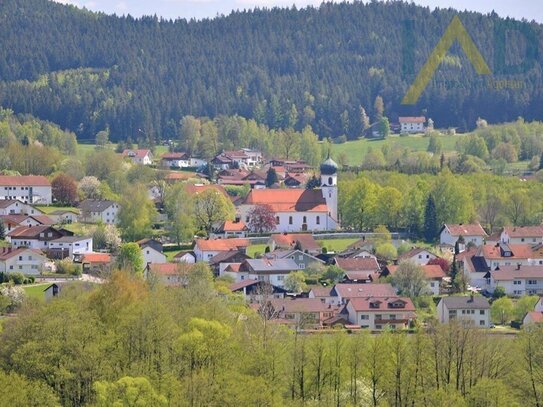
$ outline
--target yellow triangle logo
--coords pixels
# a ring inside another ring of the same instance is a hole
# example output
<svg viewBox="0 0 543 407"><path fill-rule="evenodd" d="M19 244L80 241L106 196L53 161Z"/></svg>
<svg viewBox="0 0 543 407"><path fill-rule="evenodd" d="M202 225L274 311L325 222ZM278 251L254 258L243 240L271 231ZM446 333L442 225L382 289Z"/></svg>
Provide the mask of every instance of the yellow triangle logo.
<svg viewBox="0 0 543 407"><path fill-rule="evenodd" d="M466 54L468 58L475 68L477 73L481 75L487 75L492 74L492 72L477 48L458 16L455 16L437 45L424 65L419 72L415 81L411 86L401 102L405 105L412 105L416 104L423 91L427 86L435 72L445 57L455 40L457 40Z"/></svg>

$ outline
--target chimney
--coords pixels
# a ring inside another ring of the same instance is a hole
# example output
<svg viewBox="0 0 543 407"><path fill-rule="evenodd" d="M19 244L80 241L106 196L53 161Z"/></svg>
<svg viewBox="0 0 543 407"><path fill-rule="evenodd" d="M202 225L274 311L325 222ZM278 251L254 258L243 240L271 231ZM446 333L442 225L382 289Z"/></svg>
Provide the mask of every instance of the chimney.
<svg viewBox="0 0 543 407"><path fill-rule="evenodd" d="M474 302L474 295L472 294L470 294L470 299L467 301L470 303Z"/></svg>

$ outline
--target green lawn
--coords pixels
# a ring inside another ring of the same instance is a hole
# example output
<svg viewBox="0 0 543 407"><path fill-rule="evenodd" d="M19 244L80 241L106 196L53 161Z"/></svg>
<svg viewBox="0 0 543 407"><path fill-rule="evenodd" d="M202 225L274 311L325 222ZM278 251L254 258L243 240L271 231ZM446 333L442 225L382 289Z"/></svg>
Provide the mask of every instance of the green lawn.
<svg viewBox="0 0 543 407"><path fill-rule="evenodd" d="M23 288L29 298L35 298L33 299L43 300L45 299L43 290L48 287L52 283L46 283L44 284L39 284L33 285L23 286Z"/></svg>
<svg viewBox="0 0 543 407"><path fill-rule="evenodd" d="M364 139L348 142L341 144L333 144L332 151L335 157L342 153L346 155L348 164L353 165L359 165L370 147L374 150L379 150L386 144L391 146L396 143L403 147L408 148L414 151L426 151L429 143L429 138L421 135L403 136L393 135L384 140L376 140ZM454 136L440 136L439 139L442 144L444 152L455 151L456 142L464 135L456 135Z"/></svg>
<svg viewBox="0 0 543 407"><path fill-rule="evenodd" d="M256 253L264 254L267 246L266 244L255 244L257 245L252 245L247 248L247 255L253 258L254 258Z"/></svg>
<svg viewBox="0 0 543 407"><path fill-rule="evenodd" d="M339 252L343 251L350 245L356 242L361 239L327 239L323 240L317 240L321 247L326 248L328 252Z"/></svg>
<svg viewBox="0 0 543 407"><path fill-rule="evenodd" d="M82 224L84 223L71 223L73 224L68 224L62 225L63 228L72 232L76 235L78 235L83 236L88 234L89 232L89 226L91 225Z"/></svg>
<svg viewBox="0 0 543 407"><path fill-rule="evenodd" d="M46 215L56 211L59 210L72 211L70 212L78 213L79 211L78 209L73 207L55 206L50 206L36 205L35 207L45 213Z"/></svg>

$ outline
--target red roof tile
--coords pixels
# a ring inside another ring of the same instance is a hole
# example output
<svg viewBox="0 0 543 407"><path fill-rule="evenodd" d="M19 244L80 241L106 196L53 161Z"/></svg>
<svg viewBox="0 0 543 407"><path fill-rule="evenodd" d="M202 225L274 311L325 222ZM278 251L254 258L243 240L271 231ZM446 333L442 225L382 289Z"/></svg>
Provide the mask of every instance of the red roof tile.
<svg viewBox="0 0 543 407"><path fill-rule="evenodd" d="M459 235L466 236L487 236L487 234L484 230L480 224L446 224L443 226L447 228L452 236L461 236Z"/></svg>
<svg viewBox="0 0 543 407"><path fill-rule="evenodd" d="M378 262L373 258L343 258L337 257L336 262L338 267L345 271L364 271L368 272L378 271L380 268Z"/></svg>
<svg viewBox="0 0 543 407"><path fill-rule="evenodd" d="M111 261L111 255L107 253L87 253L89 254L84 254L82 258L82 263L110 263Z"/></svg>
<svg viewBox="0 0 543 407"><path fill-rule="evenodd" d="M44 253L39 250L26 248L19 248L15 249L11 248L7 248L3 247L5 248L0 248L0 260L6 260L19 255L27 251L29 251L33 252L38 255L45 257Z"/></svg>
<svg viewBox="0 0 543 407"><path fill-rule="evenodd" d="M208 240L204 239L197 239L195 244L200 250L205 251L225 251L236 250L250 246L250 241L246 239L236 238L234 239L212 239Z"/></svg>
<svg viewBox="0 0 543 407"><path fill-rule="evenodd" d="M418 117L399 117L399 123L424 123L426 122L426 118L424 116L420 116Z"/></svg>
<svg viewBox="0 0 543 407"><path fill-rule="evenodd" d="M543 314L542 312L532 311L527 313L530 317L532 322L535 323L543 323Z"/></svg>
<svg viewBox="0 0 543 407"><path fill-rule="evenodd" d="M481 251L484 258L488 260L489 259L527 259L532 258L533 254L532 247L527 244L509 244L508 246L512 252L512 256L508 257L502 257L501 247L498 245L488 245L488 244L481 247Z"/></svg>
<svg viewBox="0 0 543 407"><path fill-rule="evenodd" d="M385 310L392 312L403 312L407 311L414 312L415 308L412 302L409 298L405 297L400 297L394 296L392 297L373 297L357 298L353 298L349 300L355 311L360 312L368 311L381 312ZM398 308L390 307L388 305L395 302L402 302L406 305L402 308ZM374 308L369 305L373 303L373 304L377 304L380 306Z"/></svg>
<svg viewBox="0 0 543 407"><path fill-rule="evenodd" d="M536 237L543 238L543 225L539 225L535 226L525 226L521 227L509 226L504 227L504 231L509 237L513 238L517 238Z"/></svg>
<svg viewBox="0 0 543 407"><path fill-rule="evenodd" d="M396 291L391 284L383 284L372 283L368 284L336 284L334 287L334 291L340 296L344 298L371 297L393 297L397 295Z"/></svg>
<svg viewBox="0 0 543 407"><path fill-rule="evenodd" d="M0 176L0 186L51 186L50 182L46 177L42 176L34 176L31 175L27 176Z"/></svg>
<svg viewBox="0 0 543 407"><path fill-rule="evenodd" d="M133 158L131 157L139 158L143 158L149 154L151 154L151 151L147 149L141 149L133 150L125 149L122 154L123 157L128 157Z"/></svg>
<svg viewBox="0 0 543 407"><path fill-rule="evenodd" d="M179 160L184 158L188 158L188 157L187 153L183 152L167 152L169 153L164 153L161 157L162 159L169 160Z"/></svg>
<svg viewBox="0 0 543 407"><path fill-rule="evenodd" d="M328 212L328 207L325 199L320 190L288 189L260 189L256 190L251 190L245 201L245 204L252 205L261 205L265 204L270 205L274 212Z"/></svg>
<svg viewBox="0 0 543 407"><path fill-rule="evenodd" d="M278 247L285 248L292 248L299 242L303 252L306 250L311 251L320 251L321 247L320 246L311 234L290 234L284 233L282 234L274 234L270 237L275 243Z"/></svg>

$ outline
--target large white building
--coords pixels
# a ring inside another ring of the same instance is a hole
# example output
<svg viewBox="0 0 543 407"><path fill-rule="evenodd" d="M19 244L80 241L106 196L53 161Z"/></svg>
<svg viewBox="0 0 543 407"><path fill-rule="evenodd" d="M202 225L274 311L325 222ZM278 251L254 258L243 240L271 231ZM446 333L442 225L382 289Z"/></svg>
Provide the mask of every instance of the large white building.
<svg viewBox="0 0 543 407"><path fill-rule="evenodd" d="M338 229L338 198L337 175L338 165L330 157L320 166L321 176L321 188L309 190L305 189L252 189L244 202L239 208L239 214L242 220L247 224L251 210L256 206L263 205L269 206L274 212L276 219L276 228L272 231L282 233L308 231L330 231Z"/></svg>
<svg viewBox="0 0 543 407"><path fill-rule="evenodd" d="M118 203L108 200L100 200L88 199L82 202L81 201L79 208L81 212L80 217L80 221L84 223L93 223L116 224L118 220L118 214L120 207Z"/></svg>
<svg viewBox="0 0 543 407"><path fill-rule="evenodd" d="M423 115L419 117L399 117L400 129L401 133L403 134L407 133L410 134L423 133L425 130L425 125L426 119Z"/></svg>
<svg viewBox="0 0 543 407"><path fill-rule="evenodd" d="M27 204L39 204L48 205L52 203L52 188L48 179L43 176L0 176L0 200L18 200Z"/></svg>
<svg viewBox="0 0 543 407"><path fill-rule="evenodd" d="M47 258L42 251L26 248L19 248L15 249L11 248L0 248L0 272L4 272L8 273L13 272L19 272L28 275L39 275L44 269L45 263L47 262Z"/></svg>
<svg viewBox="0 0 543 407"><path fill-rule="evenodd" d="M481 296L451 296L447 297L443 297L437 305L438 319L441 323L449 323L450 321L457 320L475 327L486 328L490 328L490 306L488 300Z"/></svg>

